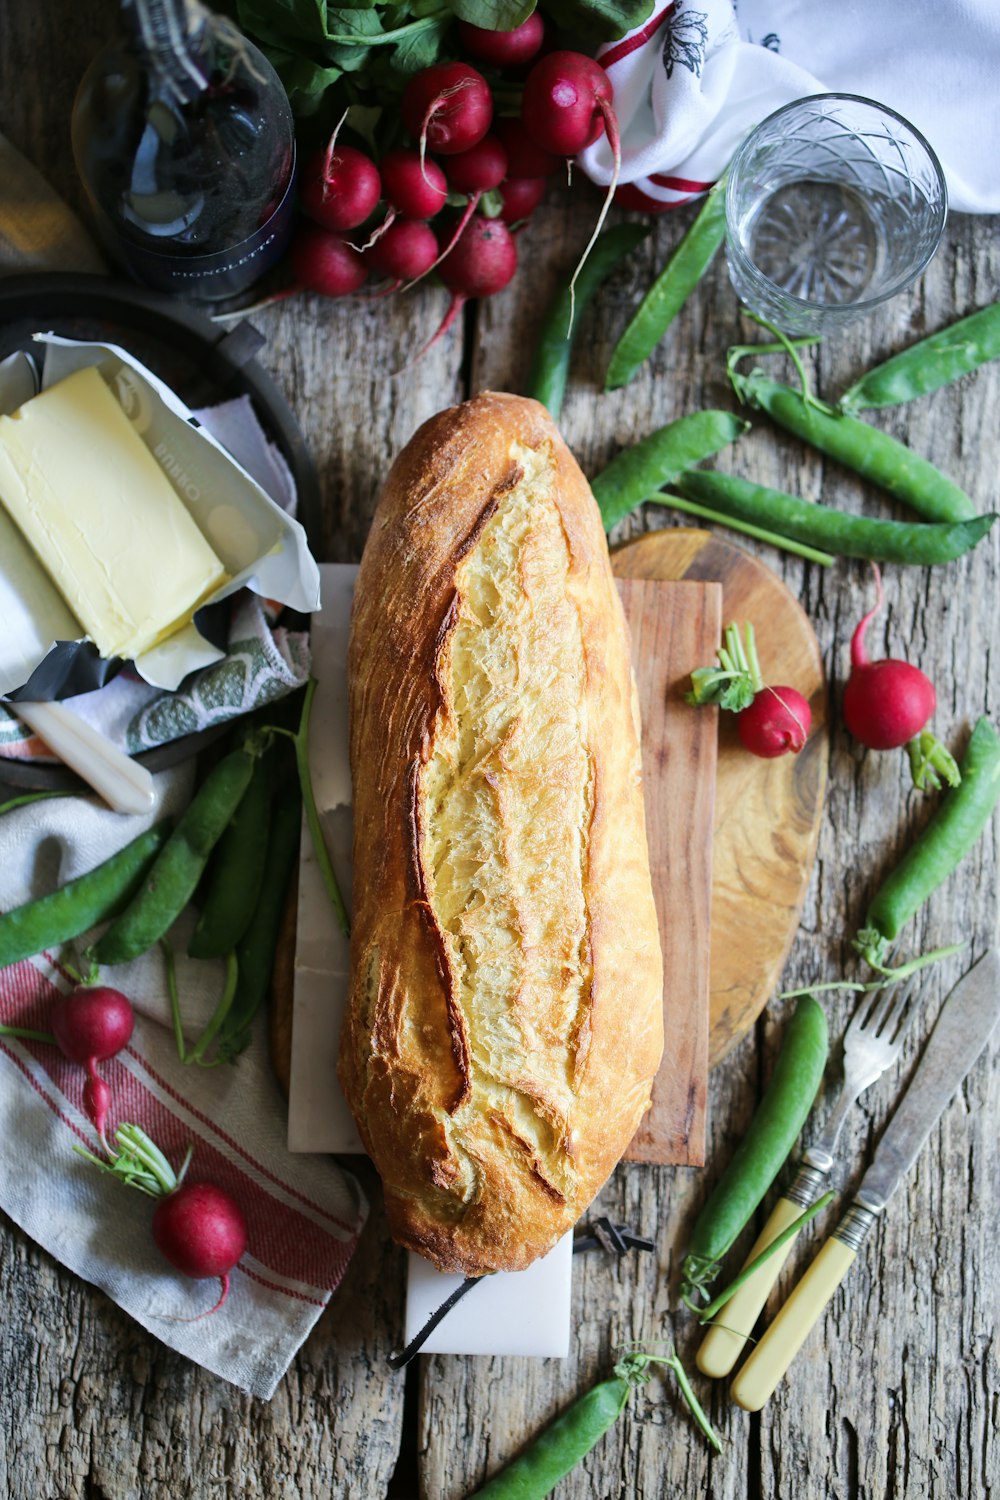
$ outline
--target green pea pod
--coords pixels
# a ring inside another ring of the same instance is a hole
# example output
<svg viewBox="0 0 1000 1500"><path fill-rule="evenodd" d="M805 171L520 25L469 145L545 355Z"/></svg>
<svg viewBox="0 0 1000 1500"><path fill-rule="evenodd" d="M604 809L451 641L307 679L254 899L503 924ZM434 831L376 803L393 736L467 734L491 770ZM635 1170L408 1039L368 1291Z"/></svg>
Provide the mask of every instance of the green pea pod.
<svg viewBox="0 0 1000 1500"><path fill-rule="evenodd" d="M1000 358L1000 302L996 302L918 342L868 372L844 392L837 406L846 413L901 404L934 391L976 369L984 363Z"/></svg>
<svg viewBox="0 0 1000 1500"><path fill-rule="evenodd" d="M554 420L558 418L563 401L572 351L581 316L602 284L620 262L650 234L648 225L624 224L607 231L597 240L586 263L577 276L572 296L568 280L550 304L543 319L526 394L544 404ZM570 329L573 294L575 298L575 315Z"/></svg>
<svg viewBox="0 0 1000 1500"><path fill-rule="evenodd" d="M92 948L89 955L96 963L114 965L142 955L166 933L192 896L213 849L233 815L250 782L257 749L242 748L227 755L214 766L188 806L135 897Z"/></svg>
<svg viewBox="0 0 1000 1500"><path fill-rule="evenodd" d="M815 503L734 476L711 471L691 471L672 483L682 496L724 514L753 523L806 545L844 556L923 566L945 563L965 554L987 534L997 518L994 512L957 523L902 523L860 516ZM646 496L669 506L670 496Z"/></svg>
<svg viewBox="0 0 1000 1500"><path fill-rule="evenodd" d="M237 949L238 980L235 998L218 1037L219 1057L231 1061L249 1044L253 1021L268 993L289 884L299 848L301 827L301 800L297 780L291 779L278 792L273 808L268 838L265 874L251 921Z"/></svg>
<svg viewBox="0 0 1000 1500"><path fill-rule="evenodd" d="M977 722L960 765L961 783L945 793L933 817L877 892L868 909L865 924L854 945L875 966L881 965L898 933L957 866L977 842L1000 799L1000 736L985 716Z"/></svg>
<svg viewBox="0 0 1000 1500"><path fill-rule="evenodd" d="M626 1406L632 1387L629 1379L616 1375L597 1384L576 1400L515 1459L471 1496L469 1500L542 1500L589 1453L616 1422Z"/></svg>
<svg viewBox="0 0 1000 1500"><path fill-rule="evenodd" d="M752 1216L789 1155L812 1106L822 1080L828 1053L828 1031L825 1013L813 995L802 995L788 1024L771 1081L746 1132L693 1227L683 1266L683 1295L706 1288L717 1274L720 1262Z"/></svg>
<svg viewBox="0 0 1000 1500"><path fill-rule="evenodd" d="M265 870L271 802L271 779L270 756L262 756L255 763L249 785L214 852L208 874L209 883L199 919L188 946L188 956L200 959L221 958L236 948L252 920Z"/></svg>
<svg viewBox="0 0 1000 1500"><path fill-rule="evenodd" d="M633 509L660 487L670 483L685 470L722 449L746 431L749 425L731 413L719 410L706 410L679 419L656 430L640 442L621 451L592 482L592 490L600 508L605 530L609 531Z"/></svg>
<svg viewBox="0 0 1000 1500"><path fill-rule="evenodd" d="M5 913L0 918L0 966L6 966L78 937L92 927L117 915L132 899L169 836L170 822L163 821L143 833L100 865L49 894Z"/></svg>
<svg viewBox="0 0 1000 1500"><path fill-rule="evenodd" d="M725 199L728 174L724 174L711 189L698 214L664 269L653 283L613 351L605 379L605 392L627 385L650 355L713 260L725 238Z"/></svg>
<svg viewBox="0 0 1000 1500"><path fill-rule="evenodd" d="M800 392L770 379L758 368L746 376L731 372L730 378L741 401L766 412L777 424L888 492L930 522L956 523L976 516L977 512L966 492L936 468L889 435L854 417L829 411Z"/></svg>

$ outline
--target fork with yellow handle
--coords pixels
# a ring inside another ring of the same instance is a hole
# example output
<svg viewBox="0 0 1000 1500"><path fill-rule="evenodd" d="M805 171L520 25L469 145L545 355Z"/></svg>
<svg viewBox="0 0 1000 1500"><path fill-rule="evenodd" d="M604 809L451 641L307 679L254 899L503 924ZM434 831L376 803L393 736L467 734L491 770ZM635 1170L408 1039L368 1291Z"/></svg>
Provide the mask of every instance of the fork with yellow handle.
<svg viewBox="0 0 1000 1500"><path fill-rule="evenodd" d="M844 1036L844 1083L825 1129L817 1141L804 1152L802 1164L793 1183L776 1205L750 1252L744 1265L748 1265L818 1199L833 1164L835 1147L847 1114L862 1092L888 1068L898 1054L913 1008L909 1006L911 992L889 987L875 994L865 993ZM797 1236L793 1235L737 1289L705 1336L697 1355L697 1365L704 1374L716 1378L727 1375L747 1346L753 1328Z"/></svg>

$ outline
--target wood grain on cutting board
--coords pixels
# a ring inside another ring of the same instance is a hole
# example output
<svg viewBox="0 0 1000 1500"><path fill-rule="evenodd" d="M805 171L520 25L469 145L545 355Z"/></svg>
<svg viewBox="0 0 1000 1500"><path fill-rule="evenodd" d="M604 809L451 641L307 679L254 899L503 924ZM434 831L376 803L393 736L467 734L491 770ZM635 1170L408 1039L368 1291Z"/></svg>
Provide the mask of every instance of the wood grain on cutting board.
<svg viewBox="0 0 1000 1500"><path fill-rule="evenodd" d="M809 619L781 581L767 566L724 538L697 529L677 528L649 533L613 553L613 567L618 578L717 580L722 586L723 623L753 621L765 681L795 686L810 702L813 723L806 747L799 754L766 761L751 756L739 745L733 714L720 714L712 860L709 1068L722 1059L746 1033L772 994L796 932L816 852L827 771L826 688L821 656Z"/></svg>
<svg viewBox="0 0 1000 1500"><path fill-rule="evenodd" d="M651 1106L625 1156L628 1160L675 1165L700 1165L704 1163L708 1058L709 962L712 839L718 710L696 710L683 701L692 670L713 657L721 634L722 589L717 583L620 578L619 590L631 635L633 664L642 718L642 756L647 835L664 966L664 1055L654 1084Z"/></svg>

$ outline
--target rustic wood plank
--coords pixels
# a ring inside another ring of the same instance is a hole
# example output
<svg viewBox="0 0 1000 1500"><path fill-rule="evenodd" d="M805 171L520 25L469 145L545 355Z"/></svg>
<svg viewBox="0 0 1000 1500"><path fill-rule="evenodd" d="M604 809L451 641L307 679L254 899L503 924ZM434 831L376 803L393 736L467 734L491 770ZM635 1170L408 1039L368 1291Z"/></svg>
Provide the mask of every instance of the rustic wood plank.
<svg viewBox="0 0 1000 1500"><path fill-rule="evenodd" d="M1000 1102L1000 1058L996 1047L970 1077L794 1371L759 1418L739 1412L700 1376L694 1381L728 1445L722 1457L711 1456L679 1407L673 1387L654 1381L591 1458L553 1492L556 1500L711 1493L713 1500L800 1494L867 1500L920 1500L995 1493L1000 1461L992 1416L1000 1381L992 1335L1000 1255L989 1210L998 1186L993 1125ZM752 1035L711 1073L709 1165L705 1173L621 1166L594 1207L638 1223L656 1236L657 1255L612 1264L589 1257L574 1278L574 1351L565 1363L434 1358L422 1368L420 1429L422 1495L457 1500L512 1455L579 1391L608 1370L616 1340L672 1336L691 1370L699 1336L688 1313L676 1310L676 1275L685 1231L745 1128L775 1056L788 1005L772 1004ZM779 983L788 988L850 972L850 938L878 881L930 814L934 803L911 792L903 757L866 753L848 739L838 715L850 633L871 591L864 565L845 563L824 571L749 543L785 580L816 628L834 693L827 812L798 936ZM561 425L587 472L594 472L620 445L690 409L731 403L722 374L725 346L747 336L719 262L631 388L594 401L614 335L685 227L686 212L668 216L585 317ZM969 557L938 571L894 569L887 580L888 612L872 637L880 652L911 655L938 683L936 728L959 751L978 712L1000 716L995 644L1000 637L998 542L994 533ZM920 283L809 358L821 392L834 395L864 368L916 338L993 299L1000 277L996 220L952 219L945 246ZM1000 368L992 365L974 378L876 421L963 481L982 510L993 505ZM901 514L836 467L760 422L718 465L826 502L874 514ZM972 956L997 939L997 825L909 928L906 947L913 952L965 936ZM504 338L503 326L531 327L556 275L542 264L531 286L523 276L478 314L475 383L517 389L529 359L522 343ZM837 1184L847 1193L857 1181L942 997L969 964L963 955L928 973L922 987L928 1018L908 1040L901 1065L872 1091L848 1123ZM571 265L579 231L556 205L532 230L556 264ZM849 995L828 999L832 1036L839 1037L852 1009ZM659 511L623 522L621 535L674 522ZM797 1248L787 1278L808 1261L814 1241ZM752 1225L733 1249L735 1265L756 1231ZM758 1229L779 1188L775 1187L757 1218Z"/></svg>
<svg viewBox="0 0 1000 1500"><path fill-rule="evenodd" d="M856 1500L924 1500L996 1495L1000 1461L993 1415L1000 1385L994 1334L1000 1252L990 1213L998 1191L994 1123L1000 1110L997 1051L972 1075L817 1333L806 1361L758 1419L737 1412L698 1379L728 1443L722 1458L709 1457L666 1384L656 1380L583 1468L557 1490L557 1500L711 1494L714 1500L800 1495ZM403 1272L377 1217L344 1287L272 1403L250 1403L162 1349L96 1292L72 1279L5 1222L0 1271L8 1311L0 1326L5 1444L0 1445L0 1489L11 1496L80 1495L118 1500L148 1494L384 1495L398 1446L401 1387L384 1379L379 1355L398 1329ZM691 1367L697 1338L689 1320L671 1312L678 1248L704 1194L740 1137L772 1064L785 1008L777 1005L710 1078L711 1154L705 1174L635 1166L617 1171L598 1206L655 1234L657 1254L612 1266L598 1255L579 1269L574 1296L575 1351L567 1362L428 1359L421 1370L420 1461L424 1496L461 1497L609 1365L614 1341L674 1333ZM327 502L326 556L356 559L382 471L419 421L463 391L460 329L414 374L387 380L434 321L443 299L425 291L392 306L336 308L309 301L259 315L270 342L263 357L293 403L316 450ZM562 426L589 473L650 427L702 406L731 404L721 365L726 344L747 336L719 261L631 388L596 400L613 339L692 216L688 208L667 216L583 319ZM827 817L795 947L780 981L786 986L842 973L866 899L933 806L910 793L900 759L865 753L849 742L838 719L839 686L834 694ZM999 543L993 535L970 557L937 572L894 570L886 580L889 611L872 636L896 655L907 649L938 682L938 730L960 749L963 724L983 710L1000 719L995 643L1000 637ZM5 8L0 65L0 127L72 202L77 194L68 134L68 105L91 52L112 27L115 0L79 0L73 7L16 3ZM997 220L952 218L942 250L921 282L806 358L822 392L833 395L873 361L994 298L1000 278ZM523 388L537 314L588 236L598 198L580 184L554 193L523 242L525 270L475 317L470 387ZM1000 366L906 408L871 418L962 479L982 508L995 501ZM893 514L849 476L761 422L719 465L851 509ZM996 937L997 827L906 934L914 950L966 935L975 954ZM843 682L848 637L870 589L863 565L839 565L831 574L763 550L816 625L830 681ZM840 1181L849 1188L917 1054L915 1034L897 1071L882 1082L849 1122ZM926 977L928 1019L965 964L960 956ZM624 522L618 539L674 520L661 513ZM842 995L828 1002L834 1034L845 1025L851 1003Z"/></svg>
<svg viewBox="0 0 1000 1500"><path fill-rule="evenodd" d="M633 666L642 713L642 749L647 833L664 968L664 1057L652 1091L652 1104L626 1154L627 1160L672 1165L700 1165L704 1163L706 1090L708 1065L708 997L713 808L716 776L716 713L700 713L683 701L693 668L712 658L720 636L721 589L713 584L656 581L634 575L617 581L630 631Z"/></svg>

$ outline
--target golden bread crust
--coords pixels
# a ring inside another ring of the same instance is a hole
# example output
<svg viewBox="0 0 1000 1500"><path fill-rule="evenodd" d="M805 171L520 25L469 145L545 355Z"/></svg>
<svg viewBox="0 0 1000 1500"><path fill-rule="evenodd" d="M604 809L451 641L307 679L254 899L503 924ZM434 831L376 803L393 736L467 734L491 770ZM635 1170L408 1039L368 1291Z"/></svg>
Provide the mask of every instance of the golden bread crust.
<svg viewBox="0 0 1000 1500"><path fill-rule="evenodd" d="M523 398L487 392L426 422L396 460L380 497L357 581L349 658L352 770L355 818L351 997L341 1040L340 1081L383 1182L392 1235L445 1269L472 1274L525 1268L576 1222L621 1157L647 1107L662 1048L662 966L648 864L628 639L598 511L587 483L543 407Z"/></svg>

